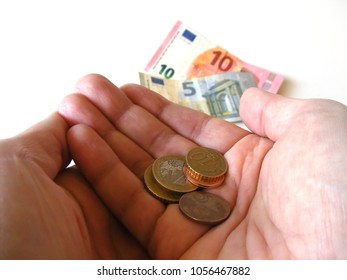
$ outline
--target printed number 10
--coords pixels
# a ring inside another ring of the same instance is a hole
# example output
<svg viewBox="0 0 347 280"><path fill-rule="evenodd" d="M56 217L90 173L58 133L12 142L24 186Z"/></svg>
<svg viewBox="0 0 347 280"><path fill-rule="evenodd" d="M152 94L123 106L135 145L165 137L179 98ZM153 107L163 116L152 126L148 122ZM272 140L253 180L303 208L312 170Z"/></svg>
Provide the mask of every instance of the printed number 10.
<svg viewBox="0 0 347 280"><path fill-rule="evenodd" d="M213 66L218 62L218 69L225 72L229 70L232 67L233 61L231 57L227 55L227 53L223 56L221 58L222 52L220 51L213 51L214 57L211 63Z"/></svg>
<svg viewBox="0 0 347 280"><path fill-rule="evenodd" d="M160 69L159 74L164 76L167 80L168 79L172 78L175 72L173 68L167 68L167 65L166 64L162 64L161 67L161 71Z"/></svg>

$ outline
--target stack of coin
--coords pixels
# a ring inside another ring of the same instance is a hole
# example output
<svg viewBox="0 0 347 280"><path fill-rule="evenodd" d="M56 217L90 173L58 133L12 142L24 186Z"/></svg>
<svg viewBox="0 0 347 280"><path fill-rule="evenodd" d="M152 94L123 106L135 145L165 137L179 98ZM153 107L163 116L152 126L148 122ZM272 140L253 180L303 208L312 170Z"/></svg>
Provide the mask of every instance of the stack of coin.
<svg viewBox="0 0 347 280"><path fill-rule="evenodd" d="M183 172L183 168L185 161L185 157L172 155L173 156L166 156L156 159L153 164L148 167L145 172L144 177L145 184L150 193L155 197L167 203L173 203L178 202L180 198L184 193L191 192L197 189L198 186L191 184L186 178Z"/></svg>
<svg viewBox="0 0 347 280"><path fill-rule="evenodd" d="M225 159L221 154L214 150L209 148L201 147L197 147L188 152L186 158L186 162L183 170L187 178L192 184L204 187L212 188L220 186L223 183L227 169L227 163Z"/></svg>
<svg viewBox="0 0 347 280"><path fill-rule="evenodd" d="M152 195L158 199L166 203L179 203L180 210L189 218L195 221L207 224L217 224L224 220L229 216L231 209L228 203L222 198L207 192L200 191L196 191L199 187L208 188L215 188L223 183L227 169L227 163L224 157L216 151L212 149L203 147L197 147L188 152L187 157L175 155L164 156L157 159L146 170L144 176L145 186Z"/></svg>

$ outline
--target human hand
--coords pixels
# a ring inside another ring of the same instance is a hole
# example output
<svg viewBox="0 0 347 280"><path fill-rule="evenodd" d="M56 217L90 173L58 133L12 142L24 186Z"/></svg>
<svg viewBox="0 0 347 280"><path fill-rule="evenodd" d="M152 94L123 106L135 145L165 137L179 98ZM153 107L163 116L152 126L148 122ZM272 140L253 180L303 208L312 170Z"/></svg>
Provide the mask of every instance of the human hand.
<svg viewBox="0 0 347 280"><path fill-rule="evenodd" d="M147 258L147 249L151 257L168 258L346 258L346 223L345 218L346 188L345 129L346 109L343 105L328 101L307 101L291 100L278 96L259 93L249 89L242 99L241 113L246 124L259 135L268 137L275 142L244 131L232 125L172 104L140 87L128 86L122 88L127 97L102 77L90 76L80 81L79 86L84 95L72 95L63 102L60 111L71 123L85 123L90 126L78 125L73 127L67 135L76 160L92 185L74 168L64 169L69 160L66 138L67 124L56 114L17 137L0 141L1 169L0 183L1 211L0 258ZM175 205L165 206L147 194L140 179L146 166L156 157L169 153L184 154L197 144L212 147L224 153L229 162L229 174L224 185L214 190L235 205L232 215L225 223L213 228L193 223L183 217ZM147 112L158 114L159 109L158 120ZM98 195L104 200L105 205L99 200ZM142 108L130 104L140 104Z"/></svg>
<svg viewBox="0 0 347 280"><path fill-rule="evenodd" d="M347 107L332 101L322 100L295 100L262 92L257 89L250 89L243 95L241 103L241 115L245 123L255 133L250 133L220 119L212 119L201 113L173 104L144 88L133 85L127 85L119 89L102 76L90 75L79 81L77 88L80 93L68 96L60 106L59 112L72 127L68 134L68 141L73 158L92 187L88 189L88 199L81 201L77 192L75 193L85 217L93 217L93 211L89 211L89 200L97 201L95 192L105 205L103 211L109 217L115 216L129 232L129 241L120 249L122 239L110 239L99 246L89 231L89 237L102 258L104 248L126 250L130 243L140 252L142 246L150 257L162 259L212 259L279 258L284 259L297 258L301 259L316 258L347 258L346 226L347 180L346 170L347 132ZM177 204L165 205L148 194L144 187L142 179L145 168L160 156L171 154L184 154L197 145L211 147L223 153L230 166L223 186L210 191L225 198L234 207L231 215L225 222L215 227L198 224L187 219L180 213ZM99 220L90 218L93 222L92 228L97 232ZM131 243L132 237L142 245ZM72 189L67 181L64 188Z"/></svg>
<svg viewBox="0 0 347 280"><path fill-rule="evenodd" d="M147 258L147 254L137 242L131 238L124 228L108 211L88 183L76 168L65 168L70 160L66 136L69 127L62 117L54 112L50 117L34 126L23 133L13 138L0 141L0 259L86 259L109 258ZM117 246L111 246L116 242Z"/></svg>

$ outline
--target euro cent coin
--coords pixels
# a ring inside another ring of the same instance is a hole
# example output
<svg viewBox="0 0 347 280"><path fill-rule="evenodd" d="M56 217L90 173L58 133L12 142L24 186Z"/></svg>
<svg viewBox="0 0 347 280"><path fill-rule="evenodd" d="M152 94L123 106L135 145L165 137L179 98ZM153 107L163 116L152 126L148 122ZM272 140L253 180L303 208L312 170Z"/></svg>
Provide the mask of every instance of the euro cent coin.
<svg viewBox="0 0 347 280"><path fill-rule="evenodd" d="M144 179L145 185L147 189L151 194L151 195L165 203L177 203L182 195L183 193L174 192L167 189L161 186L155 179L152 172L152 165L149 165L145 171L144 175Z"/></svg>
<svg viewBox="0 0 347 280"><path fill-rule="evenodd" d="M205 224L214 225L218 224L222 222L228 218L231 212L231 208L228 202L222 198L218 196L208 192L204 191L195 191L189 193L183 194L179 201L179 207L182 213L190 219L197 222Z"/></svg>
<svg viewBox="0 0 347 280"><path fill-rule="evenodd" d="M227 170L228 166L227 162L223 155L216 151L212 149L204 147L196 147L189 151L186 157L186 165L184 168L184 172L187 178L191 183L205 187L216 187L222 184L224 180Z"/></svg>
<svg viewBox="0 0 347 280"><path fill-rule="evenodd" d="M170 156L164 156L159 158L154 161L152 169L153 175L157 182L162 186L167 189L171 191L177 192L184 193L190 192L196 190L199 186L194 185L188 181L183 171L183 167L185 163L185 156L168 155Z"/></svg>

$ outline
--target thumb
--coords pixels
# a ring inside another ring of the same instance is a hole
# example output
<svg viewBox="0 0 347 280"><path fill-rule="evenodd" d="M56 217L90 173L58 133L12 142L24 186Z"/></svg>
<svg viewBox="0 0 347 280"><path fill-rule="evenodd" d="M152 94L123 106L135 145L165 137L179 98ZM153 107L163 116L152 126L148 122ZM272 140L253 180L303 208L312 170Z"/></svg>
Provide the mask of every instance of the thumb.
<svg viewBox="0 0 347 280"><path fill-rule="evenodd" d="M300 110L301 101L297 99L289 98L274 94L255 88L249 88L243 93L240 104L240 114L243 121L248 128L258 135L266 137L276 142L288 129L288 127L292 125L295 118Z"/></svg>

